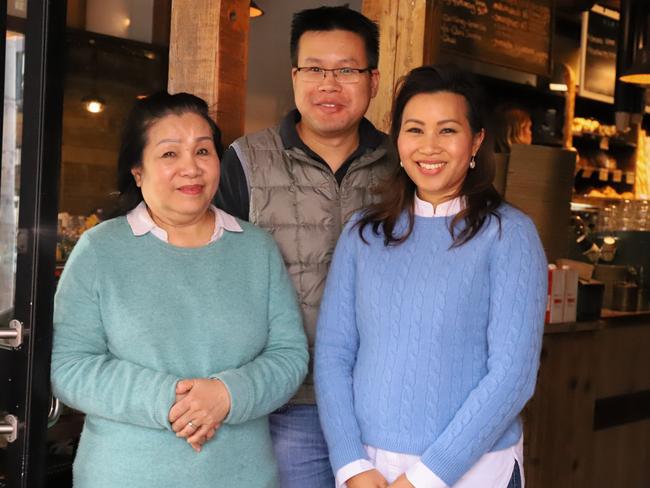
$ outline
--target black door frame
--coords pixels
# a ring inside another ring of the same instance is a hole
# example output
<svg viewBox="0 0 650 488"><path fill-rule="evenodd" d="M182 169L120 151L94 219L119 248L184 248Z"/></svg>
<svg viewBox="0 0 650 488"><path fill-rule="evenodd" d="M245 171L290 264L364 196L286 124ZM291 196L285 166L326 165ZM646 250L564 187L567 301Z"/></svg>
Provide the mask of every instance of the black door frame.
<svg viewBox="0 0 650 488"><path fill-rule="evenodd" d="M58 188L61 148L66 0L28 0L25 28L25 67L20 186L20 204L18 222L18 248L14 306L14 318L22 322L25 329L25 337L22 347L13 351L0 351L3 357L0 363L7 373L8 381L2 388L8 394L7 411L19 418L18 439L4 448L6 486L12 488L38 488L44 486L47 465L46 448L46 434L50 401L50 369L53 299L55 287L55 259L57 234Z"/></svg>

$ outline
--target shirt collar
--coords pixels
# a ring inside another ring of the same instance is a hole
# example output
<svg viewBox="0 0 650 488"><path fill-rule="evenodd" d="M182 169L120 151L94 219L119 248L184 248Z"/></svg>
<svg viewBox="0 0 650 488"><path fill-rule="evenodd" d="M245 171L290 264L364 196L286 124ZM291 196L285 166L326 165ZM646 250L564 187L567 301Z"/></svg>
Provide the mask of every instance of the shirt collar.
<svg viewBox="0 0 650 488"><path fill-rule="evenodd" d="M427 217L446 217L455 215L461 211L465 206L465 201L464 197L457 197L439 204L434 207L432 204L419 198L416 192L414 200L414 212L416 216Z"/></svg>
<svg viewBox="0 0 650 488"><path fill-rule="evenodd" d="M156 237L165 242L168 242L167 232L155 224L148 211L146 205L144 201L127 213L126 217L132 231L135 236L141 236L150 232ZM211 204L210 209L215 217L215 224L214 231L208 243L214 242L222 236L224 231L235 232L244 232L240 225L234 217Z"/></svg>

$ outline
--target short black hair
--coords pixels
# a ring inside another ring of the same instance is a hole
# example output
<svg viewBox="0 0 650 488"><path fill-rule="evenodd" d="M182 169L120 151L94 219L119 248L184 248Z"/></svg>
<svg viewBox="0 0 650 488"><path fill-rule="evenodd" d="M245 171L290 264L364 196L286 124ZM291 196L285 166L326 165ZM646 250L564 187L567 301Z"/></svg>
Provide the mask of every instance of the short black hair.
<svg viewBox="0 0 650 488"><path fill-rule="evenodd" d="M368 67L374 69L378 68L379 48L379 32L377 24L360 13L345 6L323 6L318 8L302 10L294 14L291 27L290 49L292 66L297 68L298 58L298 46L300 38L306 31L322 31L343 30L358 34L363 40L365 45Z"/></svg>
<svg viewBox="0 0 650 488"><path fill-rule="evenodd" d="M216 150L220 159L223 152L223 147L221 141L221 132L215 121L210 117L207 103L202 99L194 95L186 93L179 93L172 95L165 91L161 91L136 101L128 116L123 130L118 157L117 179L118 197L117 208L113 216L125 214L137 206L143 199L141 190L136 184L131 169L139 167L142 163L143 152L147 142L147 132L152 125L162 118L170 114L181 115L188 113L193 113L204 119L209 125Z"/></svg>

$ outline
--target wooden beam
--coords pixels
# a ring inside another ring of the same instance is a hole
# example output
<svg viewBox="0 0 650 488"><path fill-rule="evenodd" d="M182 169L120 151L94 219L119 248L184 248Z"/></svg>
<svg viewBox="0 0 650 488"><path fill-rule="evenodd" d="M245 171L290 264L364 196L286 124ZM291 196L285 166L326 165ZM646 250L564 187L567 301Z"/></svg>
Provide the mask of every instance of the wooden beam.
<svg viewBox="0 0 650 488"><path fill-rule="evenodd" d="M170 36L170 29L171 7L172 0L154 0L153 11L152 43L165 46L169 46Z"/></svg>
<svg viewBox="0 0 650 488"><path fill-rule="evenodd" d="M641 200L646 200L650 198L650 139L647 133L638 125L633 126L637 133L637 139L635 171L635 181L634 188L635 198Z"/></svg>
<svg viewBox="0 0 650 488"><path fill-rule="evenodd" d="M67 27L84 30L86 26L86 20L87 0L68 0L66 11L66 23Z"/></svg>
<svg viewBox="0 0 650 488"><path fill-rule="evenodd" d="M390 113L394 89L398 80L412 69L432 61L435 56L435 51L430 44L434 42L435 28L435 15L441 0L362 0L362 11L367 17L378 23L380 32L380 56L379 60L380 82L378 94L372 101L366 116L381 130L388 131L390 124Z"/></svg>
<svg viewBox="0 0 650 488"><path fill-rule="evenodd" d="M563 130L563 146L565 149L569 149L573 148L573 123L575 111L576 91L576 78L574 70L568 64L562 64L563 78L567 86L567 91L565 95L564 125Z"/></svg>
<svg viewBox="0 0 650 488"><path fill-rule="evenodd" d="M214 117L222 131L225 146L244 133L245 100L248 50L249 4L248 0L172 0L172 6L168 89L170 93L185 92L192 93L206 100L211 108Z"/></svg>

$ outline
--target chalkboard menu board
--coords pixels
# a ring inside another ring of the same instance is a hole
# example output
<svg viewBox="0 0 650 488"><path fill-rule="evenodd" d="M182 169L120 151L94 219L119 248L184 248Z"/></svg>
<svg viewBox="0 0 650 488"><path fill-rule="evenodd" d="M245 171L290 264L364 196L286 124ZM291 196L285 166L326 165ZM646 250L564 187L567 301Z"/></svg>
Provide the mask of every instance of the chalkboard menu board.
<svg viewBox="0 0 650 488"><path fill-rule="evenodd" d="M597 12L595 7L591 12L583 14L583 25L581 61L581 73L580 94L594 98L610 101L614 95L616 67L616 51L618 32L618 13L604 9L603 13Z"/></svg>
<svg viewBox="0 0 650 488"><path fill-rule="evenodd" d="M551 28L551 0L442 0L441 47L446 50L490 63L508 67L521 71L547 76L550 72Z"/></svg>

